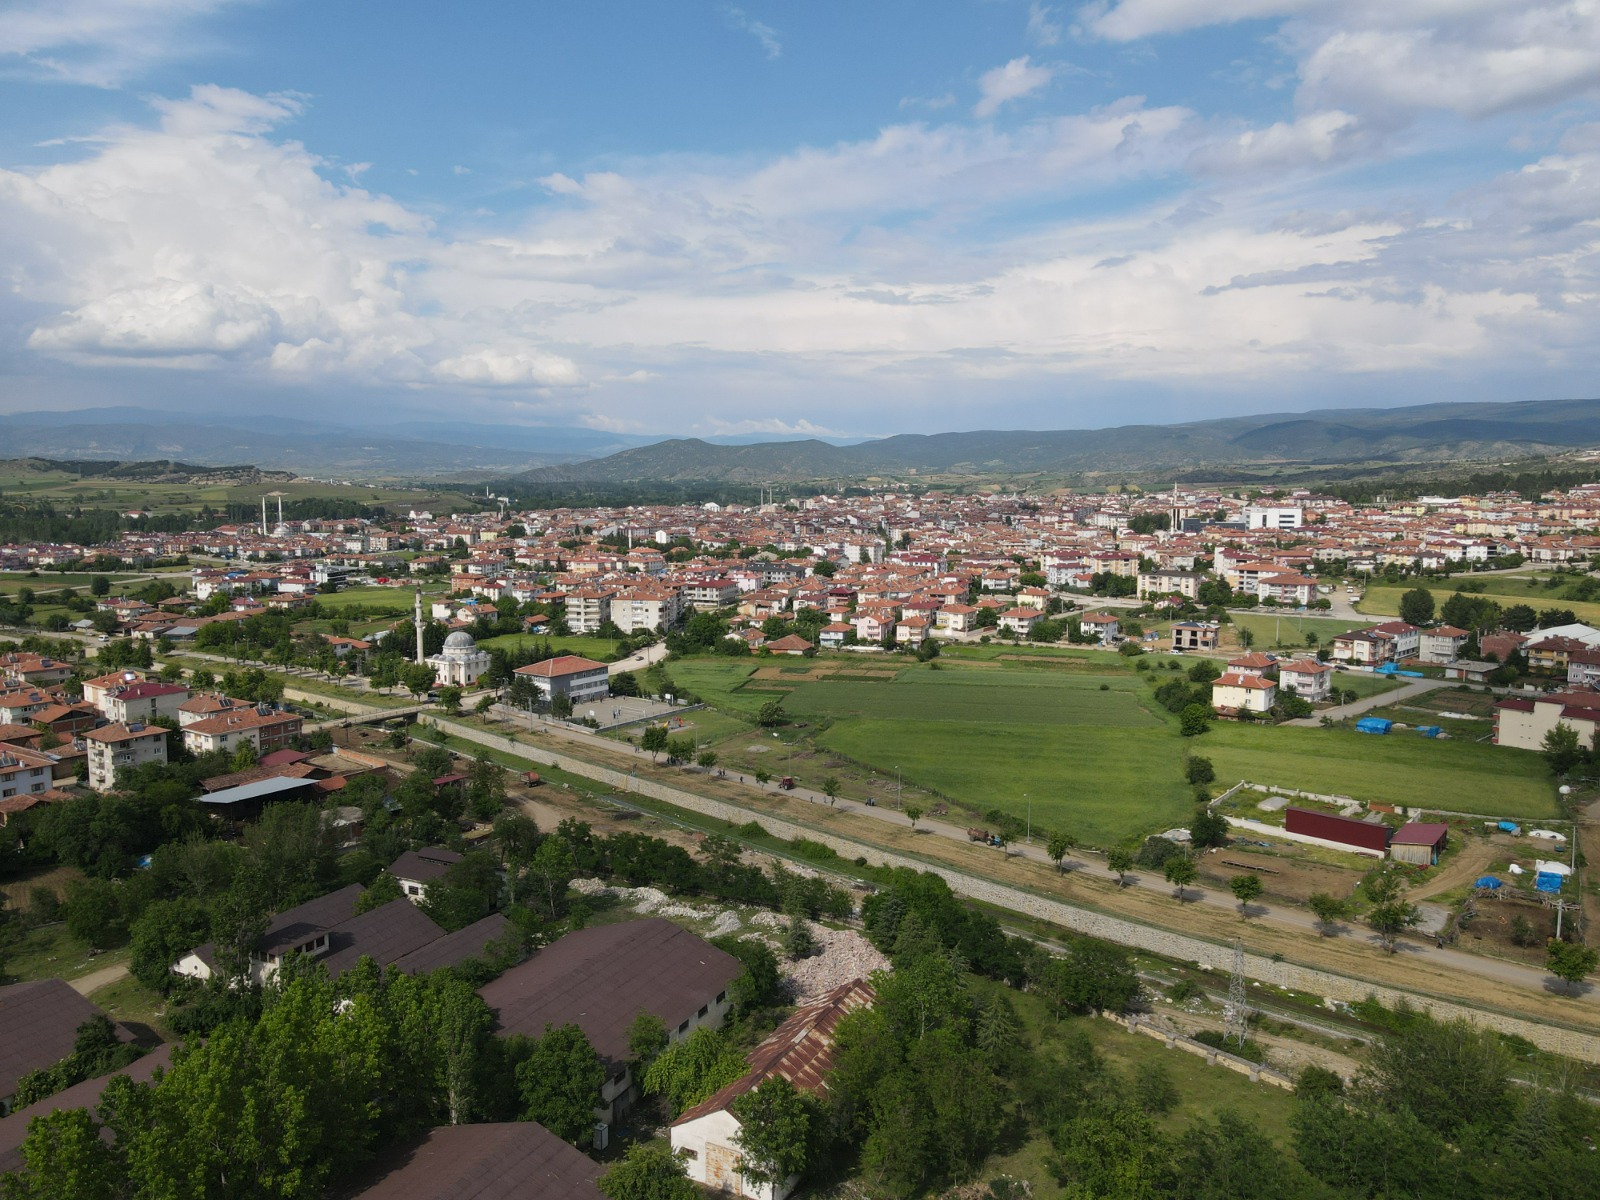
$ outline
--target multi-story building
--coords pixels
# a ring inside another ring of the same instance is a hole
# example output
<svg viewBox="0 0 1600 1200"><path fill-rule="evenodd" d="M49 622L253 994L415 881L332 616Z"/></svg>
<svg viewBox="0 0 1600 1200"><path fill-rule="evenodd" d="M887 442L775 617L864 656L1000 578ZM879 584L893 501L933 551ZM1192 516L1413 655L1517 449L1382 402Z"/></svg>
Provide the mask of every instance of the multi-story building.
<svg viewBox="0 0 1600 1200"><path fill-rule="evenodd" d="M302 719L299 715L263 707L239 709L195 721L181 728L185 748L197 755L219 750L229 753L235 753L241 744L249 742L260 756L289 747L302 728Z"/></svg>
<svg viewBox="0 0 1600 1200"><path fill-rule="evenodd" d="M560 695L569 698L574 705L605 698L609 693L609 677L607 665L569 654L517 669L516 675L530 680L539 691L546 704Z"/></svg>
<svg viewBox="0 0 1600 1200"><path fill-rule="evenodd" d="M612 620L612 602L616 594L613 590L601 588L585 588L566 593L564 600L564 611L566 623L573 634L577 635L594 633L605 623Z"/></svg>
<svg viewBox="0 0 1600 1200"><path fill-rule="evenodd" d="M114 787L117 771L151 762L163 763L167 761L165 728L136 722L131 725L110 724L83 734L87 751L89 787L97 791L109 791Z"/></svg>
<svg viewBox="0 0 1600 1200"><path fill-rule="evenodd" d="M50 790L55 759L47 753L6 743L0 745L0 799L37 794Z"/></svg>

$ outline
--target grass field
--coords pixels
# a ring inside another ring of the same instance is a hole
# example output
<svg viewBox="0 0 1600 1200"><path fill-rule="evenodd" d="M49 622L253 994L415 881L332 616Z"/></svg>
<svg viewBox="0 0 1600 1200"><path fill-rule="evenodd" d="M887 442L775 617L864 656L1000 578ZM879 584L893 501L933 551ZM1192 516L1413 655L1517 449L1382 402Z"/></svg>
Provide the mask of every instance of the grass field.
<svg viewBox="0 0 1600 1200"><path fill-rule="evenodd" d="M392 587L382 586L358 586L327 594L319 594L316 598L319 605L325 610L335 612L358 606L389 609L399 614L408 615L412 612L414 601L414 589L409 586ZM446 594L448 589L441 584L424 584L424 598Z"/></svg>
<svg viewBox="0 0 1600 1200"><path fill-rule="evenodd" d="M1282 647L1298 649L1306 647L1306 634L1314 632L1318 638L1318 645L1325 645L1338 635L1351 630L1366 627L1370 622L1331 618L1301 617L1297 615L1257 612L1229 614L1235 630L1249 629L1255 637L1254 649L1268 650Z"/></svg>
<svg viewBox="0 0 1600 1200"><path fill-rule="evenodd" d="M521 647L535 648L547 643L559 653L579 656L598 661L606 661L617 651L617 643L609 639L582 636L552 637L512 634L483 639L478 645L486 650L497 649L508 651Z"/></svg>
<svg viewBox="0 0 1600 1200"><path fill-rule="evenodd" d="M1269 728L1219 722L1193 749L1213 761L1220 783L1230 786L1240 780L1383 803L1524 818L1560 816L1554 781L1541 757L1534 753L1461 740L1435 741L1404 732L1381 736L1358 734L1353 729Z"/></svg>
<svg viewBox="0 0 1600 1200"><path fill-rule="evenodd" d="M1535 609L1552 608L1570 609L1580 622L1600 625L1600 602L1585 602L1559 599L1556 594L1540 588L1527 595L1497 588L1498 580L1494 577L1483 577L1473 582L1484 584L1484 591L1472 593L1494 601L1504 608L1523 603ZM1390 616L1398 615L1400 599L1410 588L1397 586L1373 586L1368 589L1359 605L1361 611L1375 615ZM1455 583L1426 585L1433 594L1437 610L1455 591Z"/></svg>

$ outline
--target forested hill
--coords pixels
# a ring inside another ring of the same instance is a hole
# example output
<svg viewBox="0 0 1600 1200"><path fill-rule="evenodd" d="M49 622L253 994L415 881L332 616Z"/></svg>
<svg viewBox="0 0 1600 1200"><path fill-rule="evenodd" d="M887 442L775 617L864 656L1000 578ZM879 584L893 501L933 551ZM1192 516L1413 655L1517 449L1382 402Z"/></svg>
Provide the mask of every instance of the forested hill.
<svg viewBox="0 0 1600 1200"><path fill-rule="evenodd" d="M1393 409L1339 410L1229 418L1166 426L1134 425L1098 430L1026 431L988 430L927 435L905 434L849 447L808 440L725 447L694 439L671 440L590 461L537 469L517 478L523 484L720 481L746 483L865 478L871 476L1061 474L1175 470L1270 463L1309 464L1523 459L1600 445L1600 400L1564 400L1487 404L1445 403Z"/></svg>

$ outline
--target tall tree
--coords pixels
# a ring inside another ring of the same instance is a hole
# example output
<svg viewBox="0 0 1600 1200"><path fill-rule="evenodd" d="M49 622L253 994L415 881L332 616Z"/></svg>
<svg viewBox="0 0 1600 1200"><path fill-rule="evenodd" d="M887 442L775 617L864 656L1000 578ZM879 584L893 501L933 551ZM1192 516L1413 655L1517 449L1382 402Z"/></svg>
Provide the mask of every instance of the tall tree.
<svg viewBox="0 0 1600 1200"><path fill-rule="evenodd" d="M1429 624L1434 616L1435 604L1432 592L1426 588L1418 587L1409 590L1402 594L1399 604L1399 614L1402 620L1409 624L1420 627Z"/></svg>
<svg viewBox="0 0 1600 1200"><path fill-rule="evenodd" d="M556 1028L547 1027L544 1035L535 1041L530 1052L516 1068L516 1078L521 1097L523 1119L536 1121L566 1141L581 1148L591 1144L594 1120L593 1114L605 1076L604 1065L580 1028L571 1024Z"/></svg>
<svg viewBox="0 0 1600 1200"><path fill-rule="evenodd" d="M797 1090L789 1080L780 1075L771 1075L753 1090L737 1098L732 1109L742 1126L732 1140L741 1153L740 1171L746 1179L759 1184L778 1184L803 1174L812 1159L822 1124L820 1108L814 1098Z"/></svg>

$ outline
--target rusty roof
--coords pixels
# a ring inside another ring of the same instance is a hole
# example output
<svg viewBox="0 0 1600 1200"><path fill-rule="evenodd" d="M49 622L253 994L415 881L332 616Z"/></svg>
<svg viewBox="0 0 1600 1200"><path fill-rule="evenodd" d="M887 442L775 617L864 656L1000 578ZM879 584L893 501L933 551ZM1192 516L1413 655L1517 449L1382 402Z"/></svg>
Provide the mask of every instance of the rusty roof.
<svg viewBox="0 0 1600 1200"><path fill-rule="evenodd" d="M841 1019L851 1011L872 1006L876 993L866 981L857 979L840 986L797 1010L749 1055L750 1070L745 1075L683 1113L673 1124L679 1125L728 1108L737 1097L755 1089L773 1075L784 1077L798 1089L813 1091L825 1090L833 1061L834 1033Z"/></svg>

